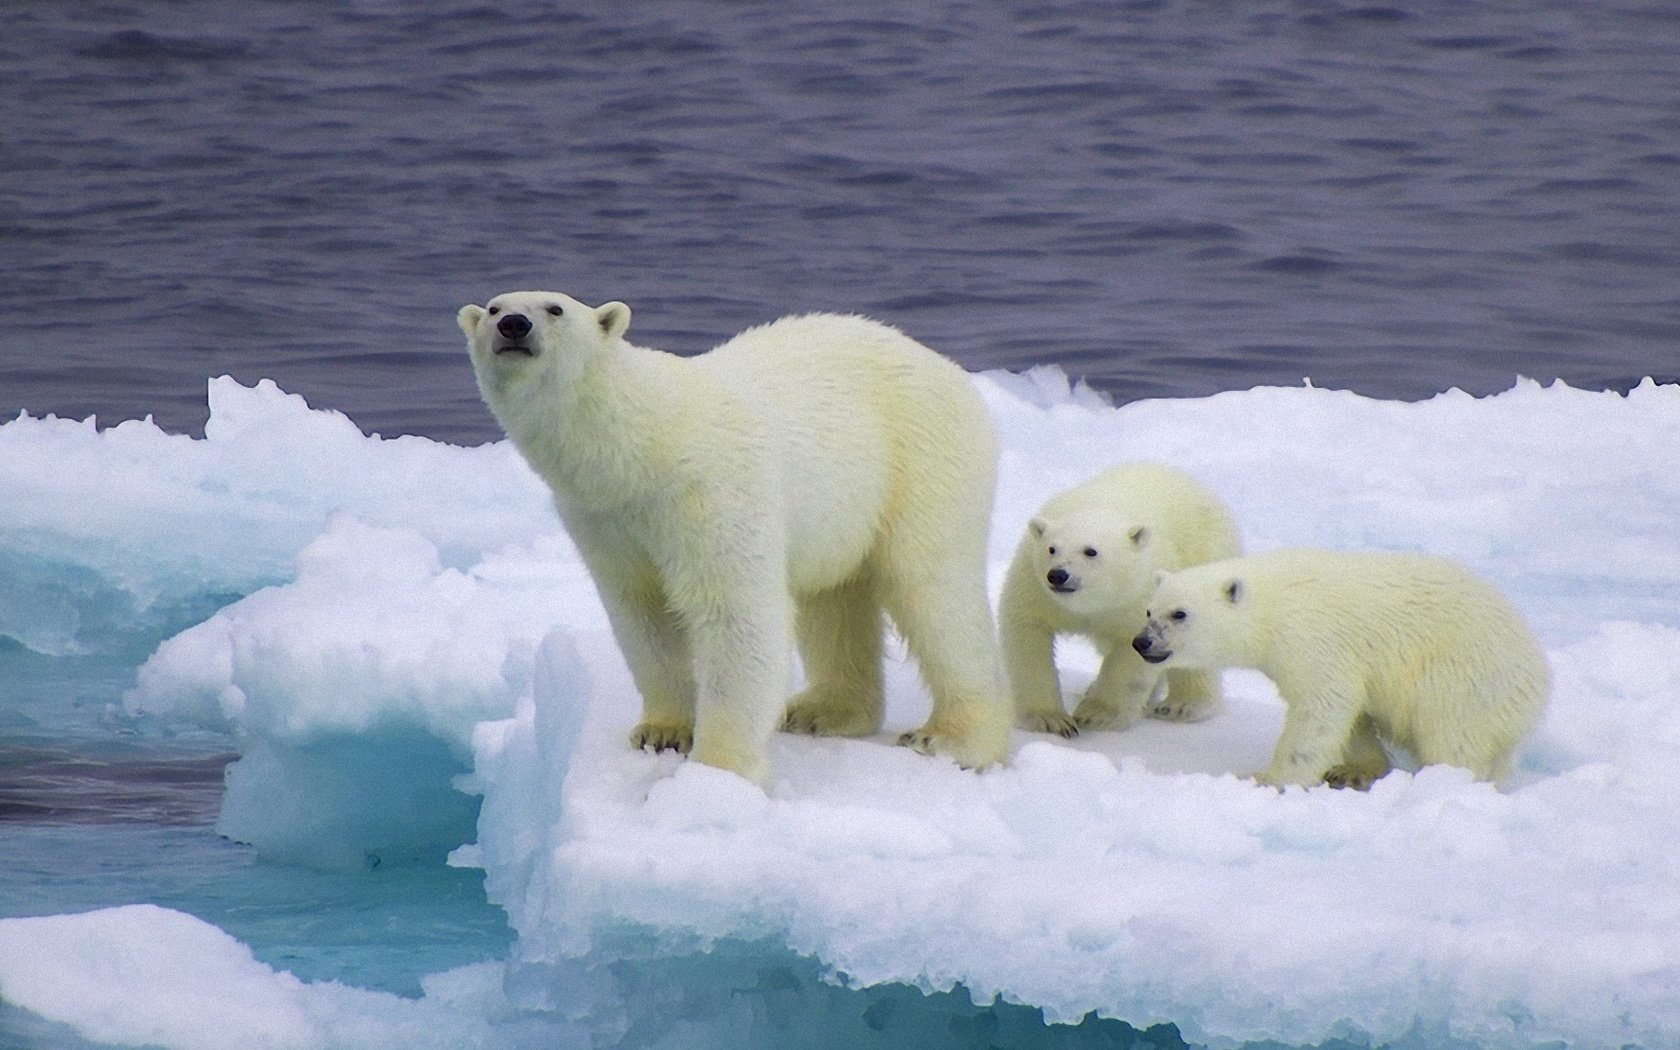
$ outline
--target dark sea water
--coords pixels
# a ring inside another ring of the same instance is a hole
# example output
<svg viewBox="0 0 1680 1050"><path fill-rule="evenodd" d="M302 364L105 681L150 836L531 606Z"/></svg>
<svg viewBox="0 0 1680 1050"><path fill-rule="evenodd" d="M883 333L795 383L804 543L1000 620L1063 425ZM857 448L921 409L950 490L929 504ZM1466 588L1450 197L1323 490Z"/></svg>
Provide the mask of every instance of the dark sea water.
<svg viewBox="0 0 1680 1050"><path fill-rule="evenodd" d="M1601 389L1680 376L1680 5L1666 0L1515 2L1308 0L1089 2L654 0L609 4L8 0L0 9L0 415L145 416L187 433L202 426L206 377L269 378L376 431L474 442L498 436L473 387L452 316L460 304L531 285L632 304L638 342L688 354L784 312L832 309L873 313L975 368L1058 363L1122 400L1302 381L1411 400L1451 387L1494 393L1520 375Z"/></svg>

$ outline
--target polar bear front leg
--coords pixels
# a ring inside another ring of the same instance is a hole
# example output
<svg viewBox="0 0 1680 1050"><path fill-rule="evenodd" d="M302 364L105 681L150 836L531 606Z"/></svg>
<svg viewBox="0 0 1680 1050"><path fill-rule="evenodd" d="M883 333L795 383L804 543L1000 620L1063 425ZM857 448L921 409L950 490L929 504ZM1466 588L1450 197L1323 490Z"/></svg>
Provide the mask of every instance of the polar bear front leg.
<svg viewBox="0 0 1680 1050"><path fill-rule="evenodd" d="M696 689L687 634L658 592L636 594L596 579L615 636L643 702L642 719L630 733L630 745L636 749L690 751L694 735Z"/></svg>
<svg viewBox="0 0 1680 1050"><path fill-rule="evenodd" d="M1216 714L1223 707L1219 672L1185 668L1168 669L1164 677L1165 694L1162 698L1151 697L1148 712L1149 717L1168 721L1197 722Z"/></svg>
<svg viewBox="0 0 1680 1050"><path fill-rule="evenodd" d="M762 785L769 777L768 740L781 721L787 682L790 623L785 593L779 602L767 599L766 604L740 606L694 622L693 635L696 699L693 759L740 775Z"/></svg>
<svg viewBox="0 0 1680 1050"><path fill-rule="evenodd" d="M769 775L768 741L782 718L788 681L792 626L791 599L786 586L785 557L775 536L758 536L752 522L733 521L720 515L705 520L722 527L697 530L671 546L673 554L664 563L667 593L680 621L687 626L695 686L693 759L763 784Z"/></svg>
<svg viewBox="0 0 1680 1050"><path fill-rule="evenodd" d="M1113 645L1105 656L1098 675L1075 708L1072 718L1081 730L1127 729L1141 720L1161 678L1160 670L1146 663L1124 641Z"/></svg>
<svg viewBox="0 0 1680 1050"><path fill-rule="evenodd" d="M1026 550L1019 550L1006 573L998 610L999 646L1016 724L1027 731L1052 733L1069 739L1079 731L1063 704L1061 687L1054 661L1055 632L1034 609L1043 599L1040 594L1041 585Z"/></svg>
<svg viewBox="0 0 1680 1050"><path fill-rule="evenodd" d="M1054 663L1054 633L1041 625L1000 613L1000 629L1002 656L1013 700L1016 725L1029 731L1053 733L1066 738L1076 736L1080 729L1066 712L1061 697L1059 680Z"/></svg>
<svg viewBox="0 0 1680 1050"><path fill-rule="evenodd" d="M1342 761L1361 713L1362 693L1354 687L1328 688L1298 699L1285 693L1285 715L1284 726L1268 769L1255 778L1261 784L1280 787L1290 785L1310 786L1324 782L1326 775Z"/></svg>
<svg viewBox="0 0 1680 1050"><path fill-rule="evenodd" d="M1341 761L1326 773L1325 782L1333 787L1367 790L1378 780L1390 772L1392 765L1378 735L1374 722L1367 716L1361 716L1357 721L1347 744Z"/></svg>

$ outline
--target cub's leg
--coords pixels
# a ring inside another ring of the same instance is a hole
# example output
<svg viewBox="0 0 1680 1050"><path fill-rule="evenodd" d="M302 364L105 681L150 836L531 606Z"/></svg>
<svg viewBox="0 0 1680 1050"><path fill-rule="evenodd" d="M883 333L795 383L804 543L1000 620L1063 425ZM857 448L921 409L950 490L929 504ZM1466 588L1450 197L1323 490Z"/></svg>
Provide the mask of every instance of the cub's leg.
<svg viewBox="0 0 1680 1050"><path fill-rule="evenodd" d="M1127 729L1141 719L1161 677L1160 670L1143 661L1125 641L1112 646L1104 657L1098 676L1088 688L1073 712L1073 720L1080 729Z"/></svg>
<svg viewBox="0 0 1680 1050"><path fill-rule="evenodd" d="M1325 782L1333 787L1368 790L1373 783L1389 772L1392 767L1371 719L1362 716L1356 722L1345 748L1342 762L1325 773Z"/></svg>
<svg viewBox="0 0 1680 1050"><path fill-rule="evenodd" d="M1345 752L1363 708L1363 691L1354 686L1332 687L1304 696L1284 696L1286 710L1283 728L1268 769L1255 778L1258 782L1275 786L1314 785L1323 782L1327 773L1343 761Z"/></svg>
<svg viewBox="0 0 1680 1050"><path fill-rule="evenodd" d="M1060 693L1060 683L1054 663L1054 634L1042 626L1028 622L1013 622L1005 615L1000 615L1000 632L1004 662L1010 684L1016 722L1023 729L1072 737L1078 734L1078 727L1064 709Z"/></svg>
<svg viewBox="0 0 1680 1050"><path fill-rule="evenodd" d="M1151 700L1148 712L1149 717L1170 721L1197 722L1216 714L1223 705L1219 672L1179 668L1166 671L1166 693L1164 698Z"/></svg>

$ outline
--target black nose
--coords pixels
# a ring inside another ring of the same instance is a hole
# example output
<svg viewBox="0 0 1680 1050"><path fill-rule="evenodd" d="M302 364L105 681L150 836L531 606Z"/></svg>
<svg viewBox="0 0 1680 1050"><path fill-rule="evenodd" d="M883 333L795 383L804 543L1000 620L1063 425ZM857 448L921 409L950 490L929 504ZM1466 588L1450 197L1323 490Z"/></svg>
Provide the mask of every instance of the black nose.
<svg viewBox="0 0 1680 1050"><path fill-rule="evenodd" d="M1069 577L1068 573L1065 569L1059 568L1054 568L1047 572L1046 579L1050 586L1055 587L1060 587L1066 584Z"/></svg>
<svg viewBox="0 0 1680 1050"><path fill-rule="evenodd" d="M1140 655L1146 655L1152 647L1152 642L1146 633L1141 633L1135 636L1131 643L1133 649Z"/></svg>
<svg viewBox="0 0 1680 1050"><path fill-rule="evenodd" d="M518 339L523 337L531 331L532 326L530 322L523 314L507 314L497 324L497 329L502 336L512 339Z"/></svg>

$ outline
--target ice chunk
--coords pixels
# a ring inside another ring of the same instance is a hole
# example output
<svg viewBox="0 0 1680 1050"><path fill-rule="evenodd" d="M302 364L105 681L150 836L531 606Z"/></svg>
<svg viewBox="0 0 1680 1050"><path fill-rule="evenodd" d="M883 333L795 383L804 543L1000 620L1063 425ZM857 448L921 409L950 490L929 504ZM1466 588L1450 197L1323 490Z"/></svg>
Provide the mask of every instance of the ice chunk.
<svg viewBox="0 0 1680 1050"><path fill-rule="evenodd" d="M177 1050L220 1050L232 1046L315 1049L327 1046L456 1048L485 1044L487 1026L484 1020L437 1003L330 984L309 984L255 961L249 949L215 927L182 913L143 904L79 914L0 920L0 997L47 1019L71 1025L80 1035L103 1043L164 1046Z"/></svg>

